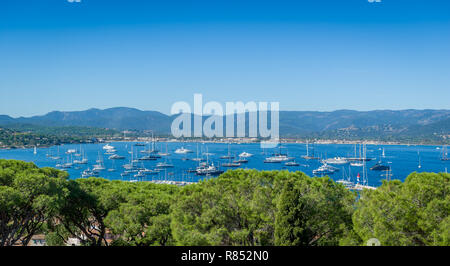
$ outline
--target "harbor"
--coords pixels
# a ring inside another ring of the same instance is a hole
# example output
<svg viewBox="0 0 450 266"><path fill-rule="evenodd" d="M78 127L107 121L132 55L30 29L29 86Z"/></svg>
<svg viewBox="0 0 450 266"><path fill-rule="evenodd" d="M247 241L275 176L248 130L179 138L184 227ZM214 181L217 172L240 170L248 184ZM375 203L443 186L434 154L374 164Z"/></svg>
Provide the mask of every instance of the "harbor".
<svg viewBox="0 0 450 266"><path fill-rule="evenodd" d="M120 180L132 182L147 182L173 184L182 186L198 182L205 179L214 178L230 169L281 170L294 171L301 171L311 176L327 176L351 189L356 190L376 188L386 179L398 179L402 181L412 172L446 172L450 165L446 146L418 145L413 146L405 145L341 144L303 143L281 143L278 147L269 149L261 147L259 143L221 142L162 142L154 139L149 141L117 142L90 144L72 144L41 148L6 150L0 150L0 157L6 159L14 159L32 162L41 167L52 167L68 172L71 179L92 177L100 177L111 180Z"/></svg>

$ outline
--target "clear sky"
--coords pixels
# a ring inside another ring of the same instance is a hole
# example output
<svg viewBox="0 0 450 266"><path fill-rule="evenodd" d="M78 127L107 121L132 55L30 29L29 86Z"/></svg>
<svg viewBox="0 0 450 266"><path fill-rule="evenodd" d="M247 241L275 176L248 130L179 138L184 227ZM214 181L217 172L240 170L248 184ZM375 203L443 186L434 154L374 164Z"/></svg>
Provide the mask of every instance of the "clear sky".
<svg viewBox="0 0 450 266"><path fill-rule="evenodd" d="M301 1L229 0L183 1L105 0L83 0L79 3L71 3L66 0L1 0L0 6L0 114L19 116L41 115L54 110L68 111L123 106L169 113L171 105L176 101L193 101L193 93L203 93L205 101L279 101L281 110L313 110L326 111L340 109L371 110L378 109L450 109L450 0L384 0L380 3L371 3L367 0L317 0Z"/></svg>

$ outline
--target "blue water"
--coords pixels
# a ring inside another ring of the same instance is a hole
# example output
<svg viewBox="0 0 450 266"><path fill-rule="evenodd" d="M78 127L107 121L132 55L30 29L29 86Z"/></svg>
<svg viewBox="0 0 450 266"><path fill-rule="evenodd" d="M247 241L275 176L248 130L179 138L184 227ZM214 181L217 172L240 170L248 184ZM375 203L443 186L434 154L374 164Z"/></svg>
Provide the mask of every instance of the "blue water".
<svg viewBox="0 0 450 266"><path fill-rule="evenodd" d="M167 149L171 155L166 158L164 156L156 161L140 161L137 166L143 166L152 170L158 162L166 161L176 166L162 171L156 175L149 175L145 180L167 180L195 182L204 178L193 173L187 173L186 169L195 169L199 162L181 159L186 158L195 158L198 145L200 154L207 151L214 154L208 157L216 166L229 160L222 160L218 157L228 154L228 148L234 156L244 151L254 154L247 164L242 164L241 168L264 170L277 170L302 171L311 176L313 170L318 168L322 164L317 160L306 160L300 157L306 154L306 144L282 144L282 152L294 158L301 166L288 167L281 163L263 163L264 158L280 150L276 149L261 149L259 144L254 143L250 144L202 143L188 143L168 142ZM367 163L368 185L380 187L382 180L386 179L385 172L374 171L368 170L380 159L382 147L385 151L385 157L381 160L392 167L392 179L404 180L408 174L415 171L420 172L444 172L450 169L450 161L440 161L442 147L438 146L375 145L367 145L367 158L377 158ZM115 168L115 172L102 171L100 176L111 180L127 180L131 179L120 175L124 170L122 165L129 163L131 155L129 151L133 148L135 155L142 156L141 150L149 148L135 146L130 142L109 143L116 148L117 154L127 157L123 160L109 160L103 149L104 144L62 145L59 149L59 156L66 161L71 157L64 153L69 149L82 149L86 154L89 161L88 165L79 165L79 169L72 168L66 169L72 179L80 178L83 170L96 164L99 151L103 159L106 169ZM0 150L0 159L15 159L33 162L40 167L55 167L58 162L46 156L46 154L57 155L58 148L54 146L49 148L38 148L36 156L31 149ZM329 158L337 156L354 157L354 144L314 144L314 155ZM343 172L350 175L353 181L358 173L362 173L362 167L352 167L348 166L335 166L342 170L329 176L336 180L343 178ZM174 154L175 149L184 147L194 152L186 155ZM166 143L155 143L155 147L162 152L166 152ZM420 155L421 168L418 168L419 160L418 151ZM310 144L310 156L313 151ZM73 160L81 158L73 156ZM221 167L222 171L229 169Z"/></svg>

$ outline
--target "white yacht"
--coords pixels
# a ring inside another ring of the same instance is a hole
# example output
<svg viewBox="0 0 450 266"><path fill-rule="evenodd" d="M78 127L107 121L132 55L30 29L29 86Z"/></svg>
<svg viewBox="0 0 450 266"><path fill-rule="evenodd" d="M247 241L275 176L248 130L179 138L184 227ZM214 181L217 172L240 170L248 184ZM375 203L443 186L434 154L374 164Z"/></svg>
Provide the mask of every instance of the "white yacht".
<svg viewBox="0 0 450 266"><path fill-rule="evenodd" d="M114 147L109 144L107 144L103 146L103 149L106 150L114 149Z"/></svg>
<svg viewBox="0 0 450 266"><path fill-rule="evenodd" d="M110 156L107 158L112 160L116 159L126 159L124 158L126 157L122 156L116 154L114 154Z"/></svg>
<svg viewBox="0 0 450 266"><path fill-rule="evenodd" d="M253 154L246 152L241 152L243 153L239 154L239 157L246 158L252 157L253 155Z"/></svg>
<svg viewBox="0 0 450 266"><path fill-rule="evenodd" d="M67 154L72 154L76 153L76 150L74 149L68 149L66 153Z"/></svg>
<svg viewBox="0 0 450 266"><path fill-rule="evenodd" d="M215 175L219 175L225 171L221 170L220 170L212 164L202 163L198 168L197 166L196 173L198 175L209 175L213 176Z"/></svg>
<svg viewBox="0 0 450 266"><path fill-rule="evenodd" d="M278 154L270 157L267 157L264 161L264 163L279 163L287 161L288 161L292 158L290 158L286 155L282 154Z"/></svg>
<svg viewBox="0 0 450 266"><path fill-rule="evenodd" d="M175 152L177 154L183 154L192 153L192 151L188 149L186 149L183 147L176 149Z"/></svg>
<svg viewBox="0 0 450 266"><path fill-rule="evenodd" d="M323 159L323 163L330 164L340 165L349 163L347 159L342 157L335 157L333 158L328 159L324 160Z"/></svg>
<svg viewBox="0 0 450 266"><path fill-rule="evenodd" d="M317 169L313 170L313 174L332 174L337 171L339 171L339 169L335 167L328 165L325 163Z"/></svg>

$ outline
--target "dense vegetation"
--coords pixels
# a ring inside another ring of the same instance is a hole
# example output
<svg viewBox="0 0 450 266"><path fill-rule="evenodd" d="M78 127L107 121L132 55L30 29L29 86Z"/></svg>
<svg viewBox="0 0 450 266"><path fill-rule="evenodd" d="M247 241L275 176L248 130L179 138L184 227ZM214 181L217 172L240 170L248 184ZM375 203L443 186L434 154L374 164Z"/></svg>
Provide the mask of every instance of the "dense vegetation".
<svg viewBox="0 0 450 266"><path fill-rule="evenodd" d="M369 238L378 238L382 245L450 245L450 175L442 173L412 173L403 183L396 180L384 183L378 190L365 190L359 196L328 178L311 178L301 172L241 170L228 171L217 178L184 187L138 182L109 181L99 178L69 180L66 173L50 168L38 168L32 163L10 160L0 160L0 245L26 245L34 234L46 234L47 245L65 245L70 237L79 239L83 245L133 245L140 246L163 245L364 245Z"/></svg>
<svg viewBox="0 0 450 266"><path fill-rule="evenodd" d="M45 146L73 143L89 143L96 142L98 138L110 138L116 136L120 136L120 132L114 130L86 127L77 127L73 126L69 127L48 127L31 125L15 124L4 127L0 127L0 148L15 148L22 147Z"/></svg>

